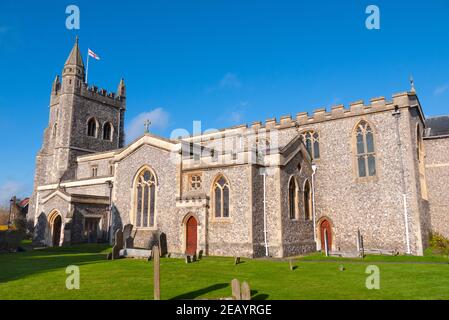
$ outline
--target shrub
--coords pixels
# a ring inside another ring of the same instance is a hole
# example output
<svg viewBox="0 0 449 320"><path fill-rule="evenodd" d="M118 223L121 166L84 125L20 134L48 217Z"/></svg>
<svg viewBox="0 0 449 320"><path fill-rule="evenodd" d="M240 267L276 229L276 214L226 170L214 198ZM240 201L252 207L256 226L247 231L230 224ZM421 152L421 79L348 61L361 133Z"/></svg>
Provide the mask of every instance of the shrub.
<svg viewBox="0 0 449 320"><path fill-rule="evenodd" d="M430 240L429 245L433 252L439 254L449 254L449 239L448 239L437 233L433 233L435 234L432 234Z"/></svg>
<svg viewBox="0 0 449 320"><path fill-rule="evenodd" d="M0 252L4 251L7 252L12 252L17 251L24 237L24 233L20 231L16 230L8 230L6 231L0 231Z"/></svg>

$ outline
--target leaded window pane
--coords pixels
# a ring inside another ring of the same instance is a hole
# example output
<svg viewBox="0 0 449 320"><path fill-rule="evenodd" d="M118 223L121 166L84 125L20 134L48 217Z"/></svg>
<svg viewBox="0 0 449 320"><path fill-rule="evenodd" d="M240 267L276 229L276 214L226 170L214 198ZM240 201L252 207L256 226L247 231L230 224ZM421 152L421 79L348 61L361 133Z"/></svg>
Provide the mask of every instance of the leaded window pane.
<svg viewBox="0 0 449 320"><path fill-rule="evenodd" d="M147 227L148 225L148 221L149 203L149 190L148 186L144 186L143 191L144 198L143 205L143 221L142 225L143 227Z"/></svg>
<svg viewBox="0 0 449 320"><path fill-rule="evenodd" d="M364 154L365 152L364 146L363 135L361 134L357 134L357 154Z"/></svg>
<svg viewBox="0 0 449 320"><path fill-rule="evenodd" d="M221 217L221 190L219 187L215 187L215 217Z"/></svg>
<svg viewBox="0 0 449 320"><path fill-rule="evenodd" d="M310 156L313 156L312 151L312 146L311 141L312 140L308 139L306 141L306 148Z"/></svg>
<svg viewBox="0 0 449 320"><path fill-rule="evenodd" d="M365 160L364 156L360 156L359 158L358 156L358 161L359 177L366 177L366 173Z"/></svg>
<svg viewBox="0 0 449 320"><path fill-rule="evenodd" d="M369 155L368 158L368 162L369 176L375 176L376 174L375 157L374 155Z"/></svg>
<svg viewBox="0 0 449 320"><path fill-rule="evenodd" d="M310 207L310 188L309 183L306 183L304 190L304 203L305 219L308 220L309 220L311 215L310 212L311 208Z"/></svg>
<svg viewBox="0 0 449 320"><path fill-rule="evenodd" d="M315 140L314 143L314 153L313 158L318 159L320 156L319 141Z"/></svg>
<svg viewBox="0 0 449 320"><path fill-rule="evenodd" d="M139 185L137 188L137 201L136 220L136 226L139 227L141 226L141 221L142 203L142 187Z"/></svg>
<svg viewBox="0 0 449 320"><path fill-rule="evenodd" d="M372 132L368 132L367 131L366 136L367 152L369 153L373 153L374 151L374 145L373 134Z"/></svg>
<svg viewBox="0 0 449 320"><path fill-rule="evenodd" d="M229 217L229 189L226 185L223 190L223 217Z"/></svg>
<svg viewBox="0 0 449 320"><path fill-rule="evenodd" d="M295 218L295 194L296 190L293 178L290 183L289 190L289 208L290 218L293 219Z"/></svg>
<svg viewBox="0 0 449 320"><path fill-rule="evenodd" d="M155 210L155 186L153 183L150 187L150 226L154 226Z"/></svg>

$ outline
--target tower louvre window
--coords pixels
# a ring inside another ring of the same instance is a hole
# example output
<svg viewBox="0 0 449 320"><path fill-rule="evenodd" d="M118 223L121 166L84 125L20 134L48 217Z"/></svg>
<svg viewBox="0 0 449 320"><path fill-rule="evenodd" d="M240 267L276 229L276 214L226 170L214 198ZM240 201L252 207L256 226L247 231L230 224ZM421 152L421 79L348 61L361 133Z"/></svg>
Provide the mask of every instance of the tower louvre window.
<svg viewBox="0 0 449 320"><path fill-rule="evenodd" d="M97 123L95 119L93 118L92 118L88 121L87 130L87 135L91 137L96 137L97 127Z"/></svg>
<svg viewBox="0 0 449 320"><path fill-rule="evenodd" d="M104 124L103 131L103 140L113 141L112 140L112 125L108 122Z"/></svg>

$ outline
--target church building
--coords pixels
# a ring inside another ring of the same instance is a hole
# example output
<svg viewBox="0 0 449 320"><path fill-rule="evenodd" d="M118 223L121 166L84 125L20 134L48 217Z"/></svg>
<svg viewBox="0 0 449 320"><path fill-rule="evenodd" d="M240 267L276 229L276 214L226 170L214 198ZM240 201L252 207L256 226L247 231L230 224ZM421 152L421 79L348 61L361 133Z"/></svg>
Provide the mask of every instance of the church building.
<svg viewBox="0 0 449 320"><path fill-rule="evenodd" d="M164 239L168 253L173 255L194 254L202 251L204 255L255 257L289 257L316 251L353 252L359 250L361 234L364 248L374 250L387 250L421 256L433 231L449 238L449 198L447 194L449 182L449 117L426 118L415 90L396 94L390 99L379 97L371 99L369 105L359 100L346 108L341 105L315 110L312 115L301 111L293 117L289 115L194 135L165 138L154 135L142 123L142 136L125 146L124 122L126 106L126 87L123 79L119 81L117 91L113 93L85 83L85 69L77 40L63 68L61 77L56 76L51 89L48 125L44 132L42 146L36 158L35 184L28 211L35 224L34 244L56 246L90 242L112 242L116 231L132 224L131 240L135 248L148 248Z"/></svg>

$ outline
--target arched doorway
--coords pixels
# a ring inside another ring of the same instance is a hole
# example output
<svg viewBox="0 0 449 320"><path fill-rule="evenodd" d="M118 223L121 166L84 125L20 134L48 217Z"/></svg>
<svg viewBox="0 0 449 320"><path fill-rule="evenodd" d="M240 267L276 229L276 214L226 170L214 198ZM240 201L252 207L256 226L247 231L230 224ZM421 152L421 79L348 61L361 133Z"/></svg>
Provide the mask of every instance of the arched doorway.
<svg viewBox="0 0 449 320"><path fill-rule="evenodd" d="M321 249L324 253L326 250L326 245L329 252L332 250L332 229L331 224L328 219L323 219L320 224L321 247Z"/></svg>
<svg viewBox="0 0 449 320"><path fill-rule="evenodd" d="M52 246L56 247L60 245L61 235L62 220L60 215L59 214L53 219L52 226Z"/></svg>
<svg viewBox="0 0 449 320"><path fill-rule="evenodd" d="M196 254L197 250L197 226L198 224L196 219L192 216L187 220L186 225L186 254L191 255L192 255Z"/></svg>

